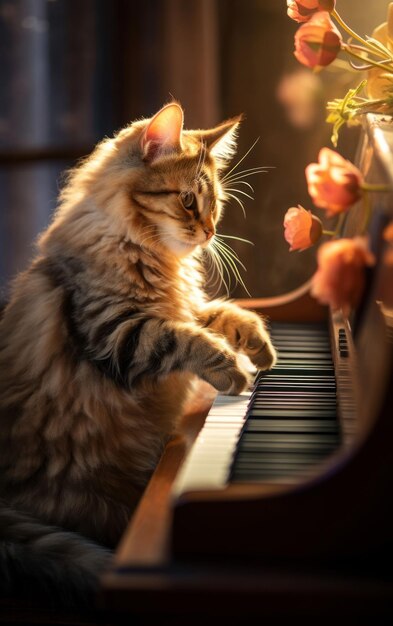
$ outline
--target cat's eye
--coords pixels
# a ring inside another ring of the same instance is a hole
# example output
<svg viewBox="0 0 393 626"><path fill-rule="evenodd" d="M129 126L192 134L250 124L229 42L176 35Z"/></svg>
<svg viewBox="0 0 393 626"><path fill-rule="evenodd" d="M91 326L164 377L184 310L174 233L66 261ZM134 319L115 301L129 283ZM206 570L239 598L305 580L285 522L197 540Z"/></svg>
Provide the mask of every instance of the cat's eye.
<svg viewBox="0 0 393 626"><path fill-rule="evenodd" d="M196 197L194 193L190 191L186 192L182 192L180 195L180 199L182 203L184 208L191 210L193 210L197 208L196 199Z"/></svg>

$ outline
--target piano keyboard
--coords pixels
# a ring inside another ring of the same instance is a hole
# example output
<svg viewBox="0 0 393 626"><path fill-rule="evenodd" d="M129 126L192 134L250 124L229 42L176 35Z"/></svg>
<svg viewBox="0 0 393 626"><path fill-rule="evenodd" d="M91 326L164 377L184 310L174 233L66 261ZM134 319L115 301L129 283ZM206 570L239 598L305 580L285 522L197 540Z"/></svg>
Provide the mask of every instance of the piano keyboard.
<svg viewBox="0 0 393 626"><path fill-rule="evenodd" d="M325 324L295 324L273 323L271 330L272 341L278 351L278 360L276 366L268 372L259 373L252 390L237 396L224 396L218 395L194 444L176 480L174 491L175 495L191 490L206 489L220 489L229 483L286 482L296 481L311 474L319 464L335 451L340 443L340 431L337 414L336 382L328 329Z"/></svg>

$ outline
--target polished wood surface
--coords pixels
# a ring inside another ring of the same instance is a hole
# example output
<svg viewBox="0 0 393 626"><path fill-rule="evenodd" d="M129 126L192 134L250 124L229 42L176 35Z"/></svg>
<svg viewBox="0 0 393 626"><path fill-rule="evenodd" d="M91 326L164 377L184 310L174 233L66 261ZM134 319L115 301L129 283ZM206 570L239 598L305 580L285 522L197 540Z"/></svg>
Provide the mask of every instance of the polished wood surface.
<svg viewBox="0 0 393 626"><path fill-rule="evenodd" d="M169 556L167 543L170 520L170 509L171 487L178 471L189 449L203 424L207 414L216 394L215 390L206 383L200 381L195 397L189 404L179 427L179 432L167 445L160 462L147 488L133 519L120 544L115 557L115 567L127 566L131 563L135 565L160 565L166 562Z"/></svg>

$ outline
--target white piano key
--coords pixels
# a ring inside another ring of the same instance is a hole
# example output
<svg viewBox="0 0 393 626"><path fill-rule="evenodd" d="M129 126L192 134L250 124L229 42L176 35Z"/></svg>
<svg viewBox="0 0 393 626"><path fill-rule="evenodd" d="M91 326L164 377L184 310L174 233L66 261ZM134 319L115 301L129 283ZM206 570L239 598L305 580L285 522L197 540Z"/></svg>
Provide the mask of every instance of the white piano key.
<svg viewBox="0 0 393 626"><path fill-rule="evenodd" d="M218 395L210 410L203 429L197 438L189 455L181 469L175 482L173 491L174 497L184 491L195 489L210 489L221 488L226 484L231 463L236 445L241 433L251 392L244 392L238 396L226 396Z"/></svg>

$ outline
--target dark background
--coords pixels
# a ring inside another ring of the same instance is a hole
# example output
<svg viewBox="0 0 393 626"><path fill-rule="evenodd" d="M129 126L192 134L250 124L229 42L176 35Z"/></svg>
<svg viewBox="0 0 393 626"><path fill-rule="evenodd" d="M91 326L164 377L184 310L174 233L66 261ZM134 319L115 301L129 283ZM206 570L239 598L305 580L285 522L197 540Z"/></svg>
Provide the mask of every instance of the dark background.
<svg viewBox="0 0 393 626"><path fill-rule="evenodd" d="M247 168L262 165L275 166L269 173L254 177L255 201L245 199L247 221L236 203L229 205L220 232L251 239L255 247L234 241L233 245L247 268L243 277L252 296L276 295L297 287L311 275L315 267L315 250L290 254L282 233L282 221L287 208L299 204L312 209L305 183L304 168L311 161L315 161L320 147L328 145L331 129L324 121L326 99L343 96L352 80L356 85L361 78L329 68L314 78L318 89L312 103L312 113L300 125L292 123L284 103L277 95L282 78L302 68L293 57L293 37L298 24L287 18L285 0L0 0L0 296L5 299L10 278L24 268L33 254L35 237L47 224L54 209L63 171L89 152L98 141L136 118L151 116L173 96L184 105L187 128L205 128L241 112L246 115L239 138L239 155L244 154L259 136L259 142L241 166ZM361 34L371 34L374 27L384 20L388 3L384 0L368 3L355 0L337 0L337 10ZM343 131L338 148L347 158L353 158L359 129ZM245 290L238 286L231 295L245 297Z"/></svg>

